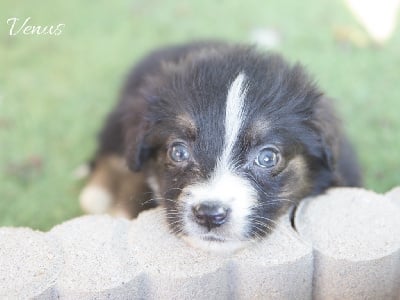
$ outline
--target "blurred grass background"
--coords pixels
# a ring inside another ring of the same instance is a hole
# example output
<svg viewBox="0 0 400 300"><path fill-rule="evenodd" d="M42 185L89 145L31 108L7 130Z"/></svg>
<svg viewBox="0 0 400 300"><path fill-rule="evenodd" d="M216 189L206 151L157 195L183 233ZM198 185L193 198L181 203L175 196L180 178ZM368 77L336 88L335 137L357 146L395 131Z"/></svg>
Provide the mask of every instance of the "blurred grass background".
<svg viewBox="0 0 400 300"><path fill-rule="evenodd" d="M400 183L400 31L396 31L394 36L385 46L376 46L370 43L366 34L341 0L266 1L262 0L249 0L245 2L221 0L187 1L136 0L108 1L56 1L52 0L32 1L2 0L0 4L0 226L28 226L45 230L64 220L81 214L77 198L82 183L73 178L73 170L88 159L95 148L95 136L104 117L113 105L121 83L130 66L148 51L157 46L202 38L220 38L233 41L250 42L251 32L255 29L272 28L282 40L275 50L281 52L292 62L300 61L308 68L328 95L334 98L345 128L357 148L364 171L366 187L382 193ZM66 24L60 36L10 35L6 20L13 17L24 18L31 17L30 25L49 25Z"/></svg>

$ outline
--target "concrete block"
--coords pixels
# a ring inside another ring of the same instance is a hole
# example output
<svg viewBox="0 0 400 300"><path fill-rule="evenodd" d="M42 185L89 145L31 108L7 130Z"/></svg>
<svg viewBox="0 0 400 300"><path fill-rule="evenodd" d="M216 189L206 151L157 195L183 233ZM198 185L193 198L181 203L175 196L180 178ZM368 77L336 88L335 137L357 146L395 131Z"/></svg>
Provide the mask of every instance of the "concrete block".
<svg viewBox="0 0 400 300"><path fill-rule="evenodd" d="M237 268L236 280L236 294L239 299L310 299L312 294L313 260L313 254L310 245L301 240L298 235L291 226L289 213L280 219L273 233L267 238L258 243L247 248L237 254L234 258L234 264Z"/></svg>
<svg viewBox="0 0 400 300"><path fill-rule="evenodd" d="M129 233L129 248L131 252L130 256L134 257L138 264L136 268L137 275L141 275L142 282L138 282L142 288L141 297L148 299L228 299L234 290L229 281L229 270L226 257L215 255L191 248L181 239L171 234L165 220L162 209L154 209L154 210L142 212L137 219L132 222Z"/></svg>
<svg viewBox="0 0 400 300"><path fill-rule="evenodd" d="M400 207L400 186L394 188L385 194L385 196L389 198L396 204Z"/></svg>
<svg viewBox="0 0 400 300"><path fill-rule="evenodd" d="M56 292L55 288L56 280L61 270L62 262L62 252L59 243L55 238L38 231L34 231L28 228L12 228L4 227L0 229L0 299L51 299L56 297Z"/></svg>
<svg viewBox="0 0 400 300"><path fill-rule="evenodd" d="M312 286L312 251L310 247L299 240L291 226L287 215L280 220L278 227L269 238L235 254L225 255L209 253L189 247L184 241L170 234L162 210L156 209L151 211L141 213L138 218L132 223L129 234L129 247L131 254L138 263L137 272L142 275L143 282L138 283L143 287L141 296L148 299L282 299L294 297L298 299L310 299Z"/></svg>
<svg viewBox="0 0 400 300"><path fill-rule="evenodd" d="M296 212L295 221L297 232L291 226L289 214L282 216L271 235L235 253L225 254L208 253L188 246L184 240L170 233L163 210L159 208L143 212L134 221L102 215L80 217L56 226L48 234L24 228L0 228L0 299L234 299L400 299L400 222L399 189L394 189L383 196L358 188L336 188L318 197L306 199L300 204Z"/></svg>
<svg viewBox="0 0 400 300"><path fill-rule="evenodd" d="M56 285L60 299L107 299L111 297L114 299L120 298L121 299L128 298L131 293L131 289L127 284L135 276L136 264L128 257L127 240L127 235L130 221L120 218L113 218L105 215L99 216L87 216L71 220L55 227L51 231L49 235L57 237L62 246L64 255L64 263Z"/></svg>
<svg viewBox="0 0 400 300"><path fill-rule="evenodd" d="M331 190L325 195L303 201L297 211L295 225L302 238L311 243L314 248L314 283L313 298L319 299L395 299L400 296L400 209L386 197L366 190L353 188L339 188Z"/></svg>

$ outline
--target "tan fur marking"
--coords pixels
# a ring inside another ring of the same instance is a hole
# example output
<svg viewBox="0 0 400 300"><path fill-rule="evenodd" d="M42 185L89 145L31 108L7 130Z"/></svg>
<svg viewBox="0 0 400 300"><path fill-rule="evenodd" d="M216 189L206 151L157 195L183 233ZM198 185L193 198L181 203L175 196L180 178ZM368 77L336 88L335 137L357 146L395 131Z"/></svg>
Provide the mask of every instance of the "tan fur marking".
<svg viewBox="0 0 400 300"><path fill-rule="evenodd" d="M250 140L256 140L260 139L264 137L267 131L271 129L269 122L268 122L264 120L258 120L254 121L249 129L246 134L246 138Z"/></svg>
<svg viewBox="0 0 400 300"><path fill-rule="evenodd" d="M186 129L186 133L190 139L194 140L196 138L197 134L197 128L195 122L187 115L179 115L177 118L177 122L180 127Z"/></svg>
<svg viewBox="0 0 400 300"><path fill-rule="evenodd" d="M286 172L292 172L296 173L290 178L299 180L295 181L288 181L283 188L283 192L278 196L281 198L286 198L290 199L294 196L304 194L309 191L310 187L310 182L306 179L308 178L307 174L308 172L306 163L302 155L297 155L290 161L286 169Z"/></svg>
<svg viewBox="0 0 400 300"><path fill-rule="evenodd" d="M112 204L108 211L103 212L119 216L134 217L143 209L142 204L149 190L145 181L144 174L140 173L131 173L127 167L123 158L115 155L108 156L104 156L97 160L95 168L90 176L89 182L86 187L94 186L95 187L101 187L112 195ZM96 199L93 199L94 204Z"/></svg>

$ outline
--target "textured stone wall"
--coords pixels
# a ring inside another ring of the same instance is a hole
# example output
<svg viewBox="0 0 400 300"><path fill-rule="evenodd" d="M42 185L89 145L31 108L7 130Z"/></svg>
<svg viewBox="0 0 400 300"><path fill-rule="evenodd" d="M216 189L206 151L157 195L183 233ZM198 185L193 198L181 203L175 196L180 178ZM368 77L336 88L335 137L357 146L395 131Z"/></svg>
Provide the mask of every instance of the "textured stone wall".
<svg viewBox="0 0 400 300"><path fill-rule="evenodd" d="M106 216L85 216L68 221L45 233L25 228L0 228L0 299L58 299L276 299L400 299L400 188L396 188L384 195L379 195L362 189L337 188L320 197L305 199L295 213L295 230L290 223L289 216L283 216L272 235L237 253L229 255L213 254L190 248L183 241L170 234L160 209L144 212L134 221Z"/></svg>

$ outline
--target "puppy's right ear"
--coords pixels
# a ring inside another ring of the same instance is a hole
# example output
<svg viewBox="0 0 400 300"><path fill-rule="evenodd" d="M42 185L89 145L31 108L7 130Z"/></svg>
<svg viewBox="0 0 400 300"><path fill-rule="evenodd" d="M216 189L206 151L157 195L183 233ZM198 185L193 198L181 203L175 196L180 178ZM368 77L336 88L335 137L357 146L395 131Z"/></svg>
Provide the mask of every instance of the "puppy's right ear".
<svg viewBox="0 0 400 300"><path fill-rule="evenodd" d="M130 133L127 135L126 140L127 144L126 151L126 156L129 169L135 172L137 172L141 170L144 164L150 156L151 148L147 145L146 140L146 131L142 128L138 128L134 133L133 130L129 129Z"/></svg>
<svg viewBox="0 0 400 300"><path fill-rule="evenodd" d="M160 101L160 98L157 96L159 87L163 84L163 78L158 76L150 76L145 78L143 85L139 88L128 84L123 96L123 100L120 108L122 109L124 134L125 156L127 159L128 165L131 170L137 172L141 170L144 165L155 152L158 143L157 136L158 134L154 128L158 116L154 116L154 111Z"/></svg>
<svg viewBox="0 0 400 300"><path fill-rule="evenodd" d="M149 158L152 152L152 147L148 138L150 134L151 123L147 118L147 106L144 100L138 99L132 99L126 109L123 113L124 117L123 119L125 154L129 169L135 172L137 172L141 170L144 164Z"/></svg>

